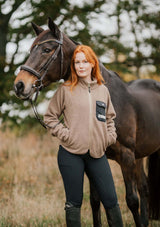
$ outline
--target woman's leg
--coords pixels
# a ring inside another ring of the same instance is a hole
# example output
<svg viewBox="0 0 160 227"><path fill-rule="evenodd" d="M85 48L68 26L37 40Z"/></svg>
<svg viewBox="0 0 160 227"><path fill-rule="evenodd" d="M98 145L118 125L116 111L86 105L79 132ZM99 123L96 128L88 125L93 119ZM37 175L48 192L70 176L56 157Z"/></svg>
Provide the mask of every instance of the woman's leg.
<svg viewBox="0 0 160 227"><path fill-rule="evenodd" d="M98 193L106 211L109 226L119 227L123 226L122 221L120 210L118 204L117 197L114 184L113 179L108 161L106 155L98 159L92 158L88 153L88 155L85 159L85 170L89 178L95 186L96 189Z"/></svg>
<svg viewBox="0 0 160 227"><path fill-rule="evenodd" d="M58 154L58 163L59 167L63 180L65 190L66 198L66 203L65 207L66 213L66 219L67 227L79 227L81 226L80 221L80 208L82 203L83 195L83 191L84 171L84 162L81 157L81 156L73 154L72 154L67 151L61 146L60 146Z"/></svg>

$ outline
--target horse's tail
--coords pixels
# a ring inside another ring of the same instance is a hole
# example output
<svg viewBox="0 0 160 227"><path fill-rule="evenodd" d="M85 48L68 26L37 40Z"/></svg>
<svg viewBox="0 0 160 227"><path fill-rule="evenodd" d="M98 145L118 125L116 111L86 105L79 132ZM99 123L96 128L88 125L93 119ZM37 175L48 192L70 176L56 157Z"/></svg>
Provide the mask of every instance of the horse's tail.
<svg viewBox="0 0 160 227"><path fill-rule="evenodd" d="M159 220L160 218L160 150L150 155L148 159L148 175L149 193L149 215L150 219Z"/></svg>

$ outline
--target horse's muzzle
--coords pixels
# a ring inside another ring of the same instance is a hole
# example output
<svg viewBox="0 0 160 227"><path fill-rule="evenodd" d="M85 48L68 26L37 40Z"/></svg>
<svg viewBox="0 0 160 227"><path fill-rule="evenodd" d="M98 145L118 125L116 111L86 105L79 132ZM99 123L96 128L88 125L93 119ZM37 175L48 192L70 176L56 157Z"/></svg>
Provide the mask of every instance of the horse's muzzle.
<svg viewBox="0 0 160 227"><path fill-rule="evenodd" d="M14 86L14 89L17 96L18 94L18 96L24 92L25 85L24 84L22 81L17 82Z"/></svg>
<svg viewBox="0 0 160 227"><path fill-rule="evenodd" d="M32 88L32 87L26 91L25 87L25 83L24 85L23 81L18 81L15 85L14 83L14 87L15 95L19 98L23 100L26 100L31 99L32 96L35 90L35 89Z"/></svg>

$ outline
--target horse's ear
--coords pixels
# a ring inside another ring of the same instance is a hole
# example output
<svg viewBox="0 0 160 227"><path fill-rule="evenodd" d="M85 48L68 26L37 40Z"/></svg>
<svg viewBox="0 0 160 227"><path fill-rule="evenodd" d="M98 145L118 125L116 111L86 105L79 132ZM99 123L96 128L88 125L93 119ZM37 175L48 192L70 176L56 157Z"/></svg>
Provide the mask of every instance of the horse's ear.
<svg viewBox="0 0 160 227"><path fill-rule="evenodd" d="M32 22L31 23L33 28L37 36L42 32L44 31L44 29Z"/></svg>
<svg viewBox="0 0 160 227"><path fill-rule="evenodd" d="M54 36L58 39L60 38L60 31L57 25L53 22L51 18L49 16L48 21L48 26L49 28L52 32Z"/></svg>

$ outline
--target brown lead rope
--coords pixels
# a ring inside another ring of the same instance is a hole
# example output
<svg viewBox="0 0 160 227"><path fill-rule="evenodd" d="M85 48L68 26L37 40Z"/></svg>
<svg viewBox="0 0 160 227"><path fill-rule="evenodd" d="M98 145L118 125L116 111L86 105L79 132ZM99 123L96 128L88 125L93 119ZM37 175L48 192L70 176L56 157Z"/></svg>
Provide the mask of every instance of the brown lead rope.
<svg viewBox="0 0 160 227"><path fill-rule="evenodd" d="M63 118L57 123L53 126L52 127L47 124L41 119L36 107L34 103L35 102L30 99L30 102L35 115L40 124L46 129L48 128L53 129L59 124L63 121Z"/></svg>

